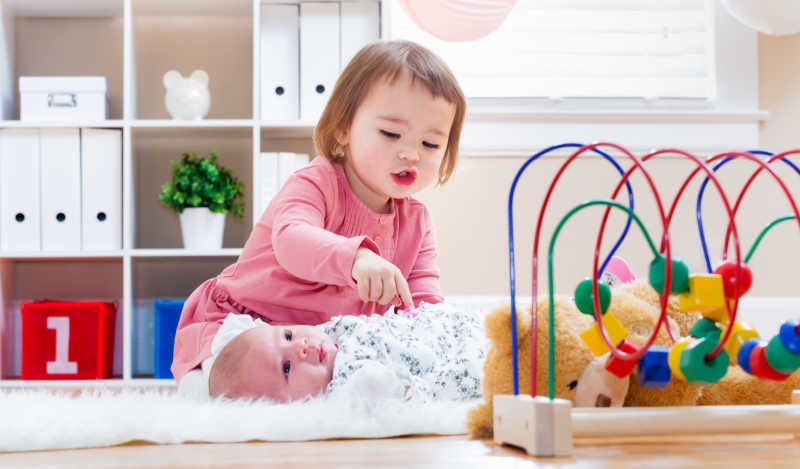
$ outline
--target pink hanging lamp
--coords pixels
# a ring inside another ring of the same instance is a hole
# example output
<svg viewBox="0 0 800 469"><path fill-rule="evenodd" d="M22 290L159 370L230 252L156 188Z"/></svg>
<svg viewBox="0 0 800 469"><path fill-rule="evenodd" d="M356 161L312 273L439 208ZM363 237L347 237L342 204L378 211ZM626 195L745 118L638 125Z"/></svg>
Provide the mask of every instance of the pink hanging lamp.
<svg viewBox="0 0 800 469"><path fill-rule="evenodd" d="M472 41L482 38L499 28L515 4L517 0L399 0L403 8L415 24L425 31L442 40L457 42Z"/></svg>

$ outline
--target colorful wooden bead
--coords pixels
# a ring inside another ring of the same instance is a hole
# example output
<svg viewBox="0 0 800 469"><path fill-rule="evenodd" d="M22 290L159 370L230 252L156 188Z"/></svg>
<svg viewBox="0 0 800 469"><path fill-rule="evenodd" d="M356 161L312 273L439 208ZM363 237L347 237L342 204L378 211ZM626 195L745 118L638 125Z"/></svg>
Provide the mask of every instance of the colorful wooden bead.
<svg viewBox="0 0 800 469"><path fill-rule="evenodd" d="M680 368L686 378L689 382L715 383L726 375L729 363L729 356L723 348L717 356L710 360L706 360L706 356L719 344L707 337L695 340L682 351L680 362Z"/></svg>
<svg viewBox="0 0 800 469"><path fill-rule="evenodd" d="M683 351L691 342L691 338L685 338L675 342L670 349L668 357L668 365L672 373L672 375L681 380L687 380L680 368L680 359Z"/></svg>
<svg viewBox="0 0 800 469"><path fill-rule="evenodd" d="M770 341L765 350L765 357L770 366L779 373L787 374L791 374L800 367L800 354L796 354L788 350L782 343L780 336L775 336Z"/></svg>
<svg viewBox="0 0 800 469"><path fill-rule="evenodd" d="M790 375L779 372L770 366L765 355L767 344L762 340L752 351L750 357L750 368L753 375L762 379L774 381L785 381Z"/></svg>
<svg viewBox="0 0 800 469"><path fill-rule="evenodd" d="M637 364L637 380L640 386L648 388L663 388L668 385L671 377L671 373L668 361L670 349L664 346L658 346L652 345Z"/></svg>
<svg viewBox="0 0 800 469"><path fill-rule="evenodd" d="M722 277L717 274L692 274L689 278L689 284L690 292L679 294L679 306L681 311L692 312L698 312L704 317L717 322L726 322L728 321Z"/></svg>
<svg viewBox="0 0 800 469"><path fill-rule="evenodd" d="M798 327L800 327L800 319L795 319L784 323L779 330L779 336L784 346L787 350L800 355L800 335L797 331Z"/></svg>
<svg viewBox="0 0 800 469"><path fill-rule="evenodd" d="M612 354L608 358L605 365L606 370L620 378L624 378L630 374L637 365L637 360L629 360L618 358ZM619 350L628 353L635 353L639 351L639 347L624 339L618 346Z"/></svg>
<svg viewBox="0 0 800 469"><path fill-rule="evenodd" d="M761 343L760 339L754 338L753 339L749 339L744 342L739 349L737 356L737 360L739 365L742 369L749 374L753 374L750 366L752 353L753 349Z"/></svg>
<svg viewBox="0 0 800 469"><path fill-rule="evenodd" d="M689 332L692 337L698 338L702 338L710 335L714 341L719 341L722 332L720 328L716 326L715 322L707 318L702 317L690 328Z"/></svg>
<svg viewBox="0 0 800 469"><path fill-rule="evenodd" d="M579 283L574 294L574 300L577 307L582 313L589 315L594 315L594 307L592 289L592 280L588 278ZM601 311L604 315L611 303L611 291L610 287L601 281L598 281L598 290L600 298Z"/></svg>
<svg viewBox="0 0 800 469"><path fill-rule="evenodd" d="M672 256L672 277L671 292L677 294L689 291L689 269L685 262L677 256ZM663 292L666 272L666 259L664 255L658 254L650 264L649 273L649 282L659 294Z"/></svg>
<svg viewBox="0 0 800 469"><path fill-rule="evenodd" d="M737 265L735 261L726 261L715 270L715 273L721 275L723 280L724 290L726 297L732 299L740 298L749 290L752 285L753 278L751 269L743 263L739 263L739 269L737 269Z"/></svg>
<svg viewBox="0 0 800 469"><path fill-rule="evenodd" d="M760 338L758 332L746 322L738 320L734 322L732 331L724 345L725 350L727 351L733 364L738 362L738 355L741 347L747 340Z"/></svg>
<svg viewBox="0 0 800 469"><path fill-rule="evenodd" d="M603 339L599 328L599 324L596 321L591 327L580 334L581 338L595 356L600 356L610 351ZM603 317L602 323L612 343L617 347L623 341L628 334L626 329L612 313L608 312Z"/></svg>

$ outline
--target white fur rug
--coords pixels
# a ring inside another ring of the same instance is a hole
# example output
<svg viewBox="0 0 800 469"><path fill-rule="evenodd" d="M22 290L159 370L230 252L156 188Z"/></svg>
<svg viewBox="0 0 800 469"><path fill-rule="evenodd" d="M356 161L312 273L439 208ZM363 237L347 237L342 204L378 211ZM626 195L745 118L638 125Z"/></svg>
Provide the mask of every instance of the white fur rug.
<svg viewBox="0 0 800 469"><path fill-rule="evenodd" d="M219 399L208 402L196 402L167 391L156 390L138 391L134 390L86 392L78 397L44 391L10 390L0 394L0 451L25 451L110 446L138 440L156 443L272 441L289 441L337 438L375 438L414 434L464 434L466 411L478 402L440 402L412 404L393 399L371 400L356 399L340 394L308 401L280 405L269 402Z"/></svg>

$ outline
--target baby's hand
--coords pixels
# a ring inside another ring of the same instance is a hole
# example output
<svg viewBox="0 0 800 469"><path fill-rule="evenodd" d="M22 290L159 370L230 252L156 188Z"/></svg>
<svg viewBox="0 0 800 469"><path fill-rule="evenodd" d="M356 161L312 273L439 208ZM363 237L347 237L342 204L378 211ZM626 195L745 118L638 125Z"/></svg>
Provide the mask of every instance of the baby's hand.
<svg viewBox="0 0 800 469"><path fill-rule="evenodd" d="M405 305L413 304L408 285L399 268L376 254L372 250L365 248L358 248L352 270L352 276L357 284L360 298L364 301L375 301L382 305L389 304L397 295Z"/></svg>

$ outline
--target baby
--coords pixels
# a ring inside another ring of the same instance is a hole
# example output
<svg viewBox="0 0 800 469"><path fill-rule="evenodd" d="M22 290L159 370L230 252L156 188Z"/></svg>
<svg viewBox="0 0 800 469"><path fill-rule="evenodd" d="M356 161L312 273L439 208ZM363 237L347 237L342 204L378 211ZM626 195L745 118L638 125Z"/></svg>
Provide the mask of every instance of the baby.
<svg viewBox="0 0 800 469"><path fill-rule="evenodd" d="M210 369L208 380L208 396L268 398L278 402L287 402L337 391L366 393L373 397L386 397L420 401L481 398L482 367L488 346L479 315L457 311L443 303L433 304L422 303L415 312L391 310L384 315L358 316L337 316L325 323L315 326L298 325L272 326L246 315L228 314L212 345L211 363L203 363L203 369Z"/></svg>

